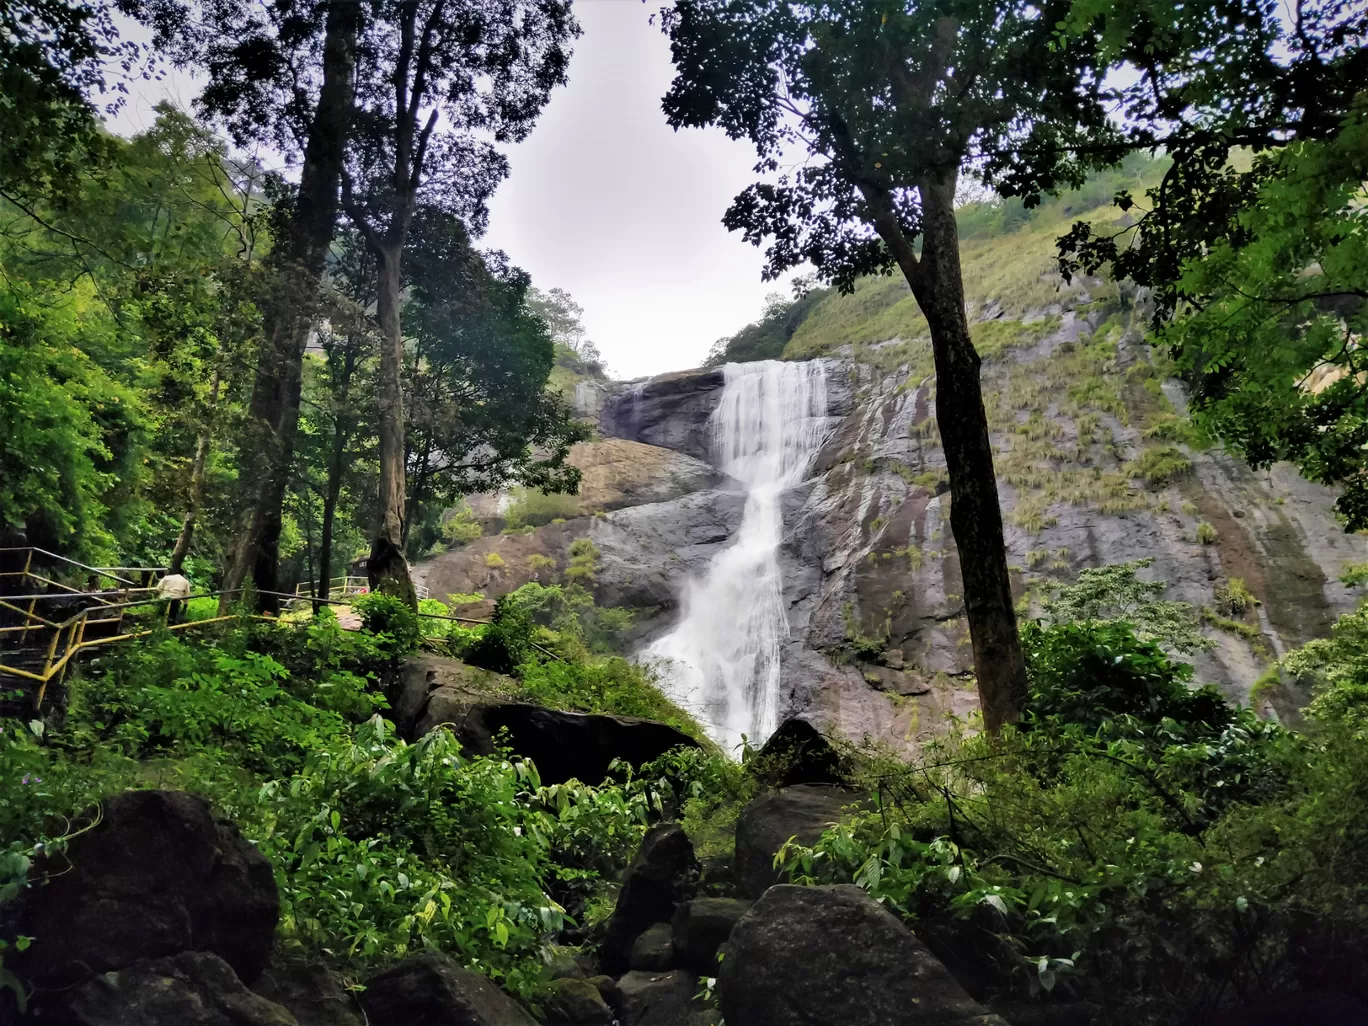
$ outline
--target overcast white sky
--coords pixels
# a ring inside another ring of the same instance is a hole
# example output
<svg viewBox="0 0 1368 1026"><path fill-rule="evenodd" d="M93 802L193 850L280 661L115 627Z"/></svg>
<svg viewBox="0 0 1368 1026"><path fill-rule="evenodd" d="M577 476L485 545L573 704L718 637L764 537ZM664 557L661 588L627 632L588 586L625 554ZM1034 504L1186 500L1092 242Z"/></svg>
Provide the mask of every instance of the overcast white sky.
<svg viewBox="0 0 1368 1026"><path fill-rule="evenodd" d="M509 150L512 173L493 199L485 246L502 249L543 288L564 287L585 308L584 324L616 377L634 377L698 365L713 342L759 316L765 294L788 284L761 282L762 253L723 228L719 220L733 196L752 180L753 150L715 130L674 132L666 125L659 103L673 77L667 39L648 19L659 4L630 0L576 0L575 9L584 29L571 63L569 85L555 93L529 140ZM117 131L134 132L151 124L150 108L165 95L188 109L196 91L193 80L173 73L160 83L130 82L130 103L113 124Z"/></svg>

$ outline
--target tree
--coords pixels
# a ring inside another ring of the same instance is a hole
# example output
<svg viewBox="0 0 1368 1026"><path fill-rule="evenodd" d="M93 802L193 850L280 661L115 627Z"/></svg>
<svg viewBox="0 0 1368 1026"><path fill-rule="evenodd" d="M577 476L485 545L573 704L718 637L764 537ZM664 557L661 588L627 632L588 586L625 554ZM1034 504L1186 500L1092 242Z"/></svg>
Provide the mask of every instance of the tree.
<svg viewBox="0 0 1368 1026"><path fill-rule="evenodd" d="M343 180L347 212L377 261L377 316L381 338L378 385L379 399L380 512L368 567L372 588L417 603L403 550L406 515L406 482L403 390L404 343L401 322L403 253L420 194L427 203L482 228L485 202L508 168L493 142L518 142L530 132L553 87L564 83L570 52L568 42L579 33L567 0L388 0L372 5L361 41L350 157Z"/></svg>
<svg viewBox="0 0 1368 1026"><path fill-rule="evenodd" d="M415 219L407 279L413 296L407 309L412 344L406 376L406 402L411 414L407 447L409 494L405 538L410 552L420 553L438 538L438 520L442 510L469 493L498 490L513 481L548 492L575 492L580 471L566 462L571 445L588 437L588 425L578 422L559 395L546 388L555 359L555 347L544 323L529 300L530 278L499 253L476 253L460 220L440 210L422 208Z"/></svg>
<svg viewBox="0 0 1368 1026"><path fill-rule="evenodd" d="M226 158L222 142L182 113L163 106L153 127L129 141L109 137L98 172L70 183L59 198L40 197L20 207L0 203L0 264L5 278L5 357L30 372L47 366L43 389L23 388L9 414L11 452L29 451L26 474L0 475L4 521L27 530L34 543L90 555L121 551L131 558L185 561L203 505L216 506L232 462L216 435L237 409L246 355L255 347L260 326L252 290L260 230L255 195L258 168ZM69 444L78 434L86 440L84 459ZM48 478L50 486L34 490L33 472Z"/></svg>
<svg viewBox="0 0 1368 1026"><path fill-rule="evenodd" d="M341 173L352 124L357 44L363 21L363 6L351 0L260 0L209 0L191 5L178 0L142 0L141 13L156 27L158 44L181 66L204 66L210 79L197 103L204 115L224 122L238 145L265 143L303 157L297 190L278 189L277 245L272 253L273 287L263 303L265 338L258 358L249 409L247 447L255 473L241 476L241 525L224 574L225 604L250 576L255 580L263 609L278 609L279 546L283 503L299 419L304 349L317 314L323 278L340 208Z"/></svg>
<svg viewBox="0 0 1368 1026"><path fill-rule="evenodd" d="M0 6L0 194L12 202L27 205L39 200L58 204L107 156L109 140L102 130L95 105L97 95L105 97L107 110L116 110L123 96L107 94L106 73L115 66L126 74L133 70L141 52L136 44L120 39L112 15L115 10L127 11L130 3L94 4L65 0L27 0Z"/></svg>
<svg viewBox="0 0 1368 1026"><path fill-rule="evenodd" d="M587 337L587 332L582 321L584 310L565 289L557 288L545 290L533 287L528 291L528 306L533 313L544 321L554 342L565 349L576 361L601 371L603 359L597 345Z"/></svg>
<svg viewBox="0 0 1368 1026"><path fill-rule="evenodd" d="M1114 103L1126 113L1126 143L1137 149L1162 149L1171 162L1160 184L1139 198L1122 191L1115 200L1124 218L1114 231L1078 223L1059 243L1063 273L1102 270L1145 287L1152 298L1157 341L1168 346L1190 387L1194 417L1257 467L1291 459L1313 480L1345 486L1337 506L1351 531L1368 526L1368 398L1361 380L1368 244L1362 192L1368 173L1368 10L1360 4L1331 0L1293 4L1287 18L1258 0L1228 0L1216 6L1143 3L1123 7L1078 0L1066 30L1091 34L1106 65L1117 70Z"/></svg>
<svg viewBox="0 0 1368 1026"><path fill-rule="evenodd" d="M663 104L672 126L719 125L730 137L750 139L759 153L757 172L768 177L738 195L723 222L757 245L768 240L766 276L772 278L809 260L822 278L849 292L859 275L902 271L929 325L937 375L937 420L948 465L952 499L950 519L959 554L981 706L990 732L1019 715L1027 696L1026 675L1013 607L990 442L980 389L978 356L969 337L953 199L966 167L988 187L1035 202L1042 193L1081 183L1088 169L1117 160L1117 132L1107 121L1091 36L1060 37L1056 27L1070 12L1066 2L908 0L678 0L664 21L678 74Z"/></svg>

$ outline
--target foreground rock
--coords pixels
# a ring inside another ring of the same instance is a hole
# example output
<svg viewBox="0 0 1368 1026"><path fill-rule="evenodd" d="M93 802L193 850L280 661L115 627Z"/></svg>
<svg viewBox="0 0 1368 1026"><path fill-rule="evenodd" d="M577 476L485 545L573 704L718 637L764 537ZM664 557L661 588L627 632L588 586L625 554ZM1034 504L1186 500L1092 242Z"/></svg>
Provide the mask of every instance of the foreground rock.
<svg viewBox="0 0 1368 1026"><path fill-rule="evenodd" d="M790 838L795 837L798 843L811 846L828 827L842 817L842 808L858 800L851 793L836 787L812 785L796 785L759 796L743 809L737 821L735 856L735 869L739 890L745 898L758 898L771 886L781 880L781 874L774 866L774 856Z"/></svg>
<svg viewBox="0 0 1368 1026"><path fill-rule="evenodd" d="M727 1023L787 1026L1006 1026L1005 1022L976 1003L899 920L855 886L801 887L781 884L770 889L738 923L729 941L718 979L719 1010Z"/></svg>
<svg viewBox="0 0 1368 1026"><path fill-rule="evenodd" d="M672 929L674 951L682 966L701 976L714 976L717 969L717 953L729 937L736 924L751 906L751 902L737 899L710 897L703 897L681 904L674 915Z"/></svg>
<svg viewBox="0 0 1368 1026"><path fill-rule="evenodd" d="M614 1014L595 985L583 979L563 978L553 983L545 1002L546 1026L612 1026Z"/></svg>
<svg viewBox="0 0 1368 1026"><path fill-rule="evenodd" d="M170 958L143 961L126 968L98 975L65 996L62 1011L42 1015L39 1021L55 1022L77 1026L298 1026L298 1021L287 1009L247 990L225 961L209 952L186 952Z"/></svg>
<svg viewBox="0 0 1368 1026"><path fill-rule="evenodd" d="M518 685L512 678L474 666L457 659L421 653L407 657L401 666L396 685L389 693L392 708L391 715L401 735L411 739L421 735L415 731L418 722L426 716L431 705L433 718L442 717L477 702L515 693Z"/></svg>
<svg viewBox="0 0 1368 1026"><path fill-rule="evenodd" d="M1352 995L1330 991L1314 991L1288 995L1245 1007L1225 1014L1214 1020L1213 1026L1320 1026L1364 1026L1368 1021L1368 1005Z"/></svg>
<svg viewBox="0 0 1368 1026"><path fill-rule="evenodd" d="M448 956L434 953L413 956L369 981L361 999L369 1026L539 1026L530 1013L486 978L461 967Z"/></svg>
<svg viewBox="0 0 1368 1026"><path fill-rule="evenodd" d="M663 823L653 827L648 831L627 870L615 909L607 924L605 937L600 950L600 958L605 970L619 972L628 967L634 943L652 925L670 922L678 906L692 897L697 884L699 868L691 842L677 823Z"/></svg>
<svg viewBox="0 0 1368 1026"><path fill-rule="evenodd" d="M645 719L558 711L526 703L480 703L450 706L438 701L443 692L435 691L415 729L418 737L443 724L449 724L469 754L492 755L498 750L500 732L507 730L507 741L513 751L534 761L544 784L560 783L573 778L596 784L607 776L609 766L616 758L637 766L650 761L679 746L697 748L698 742L668 724Z"/></svg>
<svg viewBox="0 0 1368 1026"><path fill-rule="evenodd" d="M624 975L618 983L620 996L617 1010L621 1026L687 1026L693 1014L703 1007L695 1000L698 989L698 981L693 975L682 971L659 973L633 971ZM757 1020L755 1026L762 1026Z"/></svg>
<svg viewBox="0 0 1368 1026"><path fill-rule="evenodd" d="M837 785L845 781L842 758L828 738L807 720L791 718L784 721L766 742L758 754L756 762L757 772L770 786L783 787L804 784Z"/></svg>
<svg viewBox="0 0 1368 1026"><path fill-rule="evenodd" d="M363 1021L346 993L327 969L320 965L303 965L267 969L252 988L255 993L285 1008L294 1015L300 1026L363 1026Z"/></svg>
<svg viewBox="0 0 1368 1026"><path fill-rule="evenodd" d="M244 982L253 982L267 963L279 914L279 898L270 864L232 823L215 815L204 797L184 792L154 790L125 792L103 802L99 824L72 839L65 853L35 868L35 879L48 878L28 894L17 933L35 937L22 966L27 975L44 986L66 986L92 974L125 968L140 960L196 951L217 954Z"/></svg>

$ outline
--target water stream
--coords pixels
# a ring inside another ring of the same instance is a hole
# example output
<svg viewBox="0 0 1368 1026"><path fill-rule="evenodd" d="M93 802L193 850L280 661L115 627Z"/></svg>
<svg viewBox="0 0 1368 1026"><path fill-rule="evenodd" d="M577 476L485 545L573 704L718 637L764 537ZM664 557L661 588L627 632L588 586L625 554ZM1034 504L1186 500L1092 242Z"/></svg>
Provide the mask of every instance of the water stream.
<svg viewBox="0 0 1368 1026"><path fill-rule="evenodd" d="M747 489L742 522L731 543L714 556L703 578L689 582L681 598L682 617L676 628L642 653L645 660L658 662L661 686L671 698L694 714L717 741L733 753L745 734L753 744L761 744L777 727L781 648L789 633L779 555L783 535L782 494L801 481L828 430L826 369L822 361L791 362L763 361L725 365L725 385L711 422L717 465Z"/></svg>

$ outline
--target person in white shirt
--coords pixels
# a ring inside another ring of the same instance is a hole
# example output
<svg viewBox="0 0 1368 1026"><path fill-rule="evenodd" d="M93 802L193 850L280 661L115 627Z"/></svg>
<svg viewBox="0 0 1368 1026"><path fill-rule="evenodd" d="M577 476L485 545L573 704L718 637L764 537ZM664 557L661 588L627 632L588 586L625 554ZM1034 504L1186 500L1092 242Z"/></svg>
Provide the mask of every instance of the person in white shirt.
<svg viewBox="0 0 1368 1026"><path fill-rule="evenodd" d="M185 600L191 595L191 585L188 579L179 573L171 573L163 576L158 583L157 588L158 598L168 603L167 608L166 622L168 626L179 624L182 620Z"/></svg>

